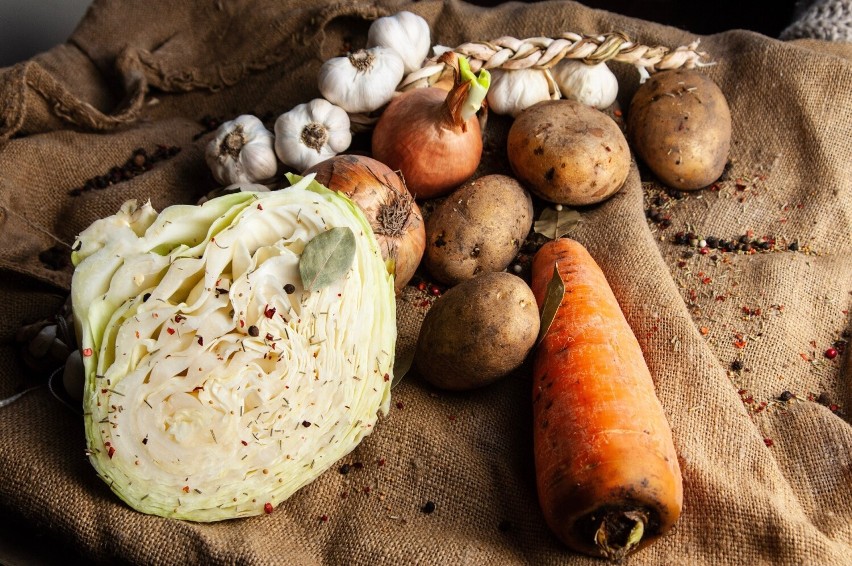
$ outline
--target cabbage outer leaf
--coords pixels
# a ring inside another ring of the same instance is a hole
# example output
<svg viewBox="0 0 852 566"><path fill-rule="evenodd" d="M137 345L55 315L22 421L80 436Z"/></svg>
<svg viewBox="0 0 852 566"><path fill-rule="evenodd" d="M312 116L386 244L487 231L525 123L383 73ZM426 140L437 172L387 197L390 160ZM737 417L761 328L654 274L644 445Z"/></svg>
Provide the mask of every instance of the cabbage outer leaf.
<svg viewBox="0 0 852 566"><path fill-rule="evenodd" d="M295 178L293 187L273 192L240 192L212 199L200 206L174 205L157 214L150 205L128 201L116 215L96 222L79 235L73 258L72 304L85 367L84 412L88 454L97 474L130 506L145 513L198 521L212 521L260 514L283 501L355 448L389 407L396 334L394 287L367 219L352 201L312 180ZM330 286L310 292L302 288L298 267L301 251L314 236L333 227L350 227L357 239L356 254L350 269Z"/></svg>

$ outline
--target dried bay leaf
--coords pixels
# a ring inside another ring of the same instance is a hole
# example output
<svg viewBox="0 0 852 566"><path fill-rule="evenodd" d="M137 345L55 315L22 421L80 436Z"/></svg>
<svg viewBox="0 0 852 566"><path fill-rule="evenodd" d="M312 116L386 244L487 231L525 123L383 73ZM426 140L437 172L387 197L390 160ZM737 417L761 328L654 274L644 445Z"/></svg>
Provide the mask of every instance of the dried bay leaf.
<svg viewBox="0 0 852 566"><path fill-rule="evenodd" d="M581 217L580 213L573 209L563 208L560 211L553 207L548 207L543 209L539 217L534 224L534 231L551 239L558 239L566 234L577 224L581 221Z"/></svg>
<svg viewBox="0 0 852 566"><path fill-rule="evenodd" d="M352 265L356 250L356 242L354 234L349 227L336 227L317 235L308 242L304 249L299 262L299 270L304 288L310 291L321 289L329 285L344 275Z"/></svg>
<svg viewBox="0 0 852 566"><path fill-rule="evenodd" d="M554 266L553 276L548 283L542 308L541 317L540 329L538 337L538 342L545 336L553 321L560 306L565 293L565 289L564 282L558 271L558 261Z"/></svg>

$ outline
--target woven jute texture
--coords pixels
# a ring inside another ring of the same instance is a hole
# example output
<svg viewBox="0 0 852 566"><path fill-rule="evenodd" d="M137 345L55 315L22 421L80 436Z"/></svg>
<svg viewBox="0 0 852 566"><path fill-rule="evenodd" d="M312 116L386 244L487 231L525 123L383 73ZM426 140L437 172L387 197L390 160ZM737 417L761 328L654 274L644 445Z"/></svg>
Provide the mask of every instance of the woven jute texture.
<svg viewBox="0 0 852 566"><path fill-rule="evenodd" d="M582 221L571 233L600 263L642 347L671 426L684 477L684 512L674 531L628 559L629 564L780 564L847 565L852 563L852 370L847 346L852 289L852 46L814 41L783 42L744 30L699 38L713 65L702 68L724 91L734 116L731 167L715 187L674 196L636 165L622 190L607 202L582 210ZM639 43L677 47L697 39L684 31L591 9L569 1L510 3L487 9L455 0L350 2L337 4L304 0L193 2L95 1L69 42L0 73L0 397L45 377L27 374L13 339L20 326L57 313L70 287L69 243L95 219L116 212L125 199L151 200L155 208L194 201L216 186L202 156L211 135L202 122L249 113L268 119L317 96L316 76L323 59L364 43L370 21L405 8L423 16L431 26L433 43L454 46L465 41L621 31ZM127 507L96 477L85 456L83 421L42 387L0 410L0 512L70 546L92 562L163 564L594 564L600 561L569 552L548 530L537 505L531 443L531 385L527 367L485 389L459 394L440 393L411 373L394 389L391 412L345 461L352 466L345 476L334 467L267 516L202 525L143 515ZM159 146L177 148L143 174L96 189L73 191L125 162L138 147L154 154ZM400 354L410 351L430 297L412 286L399 297ZM690 231L699 239L774 239L769 250L698 253L674 235ZM482 172L507 172L504 145L508 119L495 116L488 119ZM626 110L639 81L635 69L612 64L621 84L619 103ZM832 360L823 355L833 346L841 353Z"/></svg>

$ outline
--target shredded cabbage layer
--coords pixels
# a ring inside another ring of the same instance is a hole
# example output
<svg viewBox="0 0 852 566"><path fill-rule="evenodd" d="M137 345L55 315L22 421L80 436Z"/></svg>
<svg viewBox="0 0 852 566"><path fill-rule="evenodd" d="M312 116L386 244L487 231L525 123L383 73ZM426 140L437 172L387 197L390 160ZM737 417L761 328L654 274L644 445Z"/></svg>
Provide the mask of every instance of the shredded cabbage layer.
<svg viewBox="0 0 852 566"><path fill-rule="evenodd" d="M266 513L354 449L389 406L396 333L394 287L367 219L352 202L307 178L276 192L242 192L215 198L199 206L172 206L157 214L149 204L126 203L116 215L98 221L81 233L75 245L72 303L86 371L84 406L88 453L95 470L120 498L141 512L198 521L211 521ZM356 255L347 273L326 288L306 292L299 276L299 261L304 247L315 235L334 227L349 227L356 236Z"/></svg>

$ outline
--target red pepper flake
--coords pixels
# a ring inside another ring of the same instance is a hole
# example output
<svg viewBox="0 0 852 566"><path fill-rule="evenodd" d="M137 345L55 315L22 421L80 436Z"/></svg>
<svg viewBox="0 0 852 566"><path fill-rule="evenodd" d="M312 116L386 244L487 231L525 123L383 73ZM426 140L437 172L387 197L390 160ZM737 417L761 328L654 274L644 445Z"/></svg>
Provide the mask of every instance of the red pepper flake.
<svg viewBox="0 0 852 566"><path fill-rule="evenodd" d="M248 442L244 440L242 440L240 441L243 446L247 446L248 444Z"/></svg>
<svg viewBox="0 0 852 566"><path fill-rule="evenodd" d="M700 333L705 336L709 333L709 328L705 326L701 326L699 330Z"/></svg>
<svg viewBox="0 0 852 566"><path fill-rule="evenodd" d="M181 322L185 317L180 314L176 314L174 318L174 321L177 323Z"/></svg>
<svg viewBox="0 0 852 566"><path fill-rule="evenodd" d="M137 329L137 331L135 331L135 335L136 339L139 339L140 337L140 333Z"/></svg>
<svg viewBox="0 0 852 566"><path fill-rule="evenodd" d="M185 493L189 493L190 489L188 485L182 488L182 491Z"/></svg>
<svg viewBox="0 0 852 566"><path fill-rule="evenodd" d="M93 355L93 350L90 348L86 348L82 350L82 353L84 357L89 357Z"/></svg>
<svg viewBox="0 0 852 566"><path fill-rule="evenodd" d="M742 349L746 347L747 343L741 334L735 334L735 340L733 343L734 347L739 348L737 349Z"/></svg>
<svg viewBox="0 0 852 566"><path fill-rule="evenodd" d="M799 353L800 356L804 361L809 362L811 361L809 357L806 353Z"/></svg>
<svg viewBox="0 0 852 566"><path fill-rule="evenodd" d="M264 505L264 511L266 514L270 514L274 511L274 507L273 506L270 502L266 502Z"/></svg>
<svg viewBox="0 0 852 566"><path fill-rule="evenodd" d="M242 329L245 325L245 321L244 320L240 320L239 323L239 324Z"/></svg>
<svg viewBox="0 0 852 566"><path fill-rule="evenodd" d="M328 517L326 514L324 514L319 517L319 521L323 523L327 522L329 518Z"/></svg>
<svg viewBox="0 0 852 566"><path fill-rule="evenodd" d="M614 116L621 117L623 114L622 110L616 109L613 112Z"/></svg>
<svg viewBox="0 0 852 566"><path fill-rule="evenodd" d="M427 289L427 285L424 281L420 281L417 286L417 289L421 291L425 291Z"/></svg>
<svg viewBox="0 0 852 566"><path fill-rule="evenodd" d="M764 444L768 447L772 447L774 443L772 439L770 438L764 438Z"/></svg>
<svg viewBox="0 0 852 566"><path fill-rule="evenodd" d="M261 204L259 202L257 205L257 209L259 210L263 210L263 208Z"/></svg>
<svg viewBox="0 0 852 566"><path fill-rule="evenodd" d="M112 458L115 452L115 448L111 446L109 446L107 454L110 459Z"/></svg>
<svg viewBox="0 0 852 566"><path fill-rule="evenodd" d="M267 333L265 337L266 340L268 341L272 341L274 340L274 336L270 333Z"/></svg>
<svg viewBox="0 0 852 566"><path fill-rule="evenodd" d="M396 404L396 408L401 410L402 409L404 408L404 403L401 401L397 401Z"/></svg>
<svg viewBox="0 0 852 566"><path fill-rule="evenodd" d="M370 494L371 490L371 487L369 486L364 486L363 489L363 493L368 494Z"/></svg>
<svg viewBox="0 0 852 566"><path fill-rule="evenodd" d="M201 336L197 336L197 342L199 346L203 346L204 344L203 337Z"/></svg>
<svg viewBox="0 0 852 566"><path fill-rule="evenodd" d="M266 304L264 311L264 315L268 318L273 318L276 312L276 308L274 307L270 307Z"/></svg>
<svg viewBox="0 0 852 566"><path fill-rule="evenodd" d="M704 284L708 284L712 282L712 279L709 277L705 277L701 279L701 282Z"/></svg>
<svg viewBox="0 0 852 566"><path fill-rule="evenodd" d="M175 334L175 332L176 332L174 328L169 327L166 329L168 334L171 335Z"/></svg>
<svg viewBox="0 0 852 566"><path fill-rule="evenodd" d="M377 465L380 467L384 466L386 461L385 460L384 458L381 458L377 460Z"/></svg>
<svg viewBox="0 0 852 566"><path fill-rule="evenodd" d="M390 377L388 373L385 373L383 377L384 381L386 382L390 381Z"/></svg>

